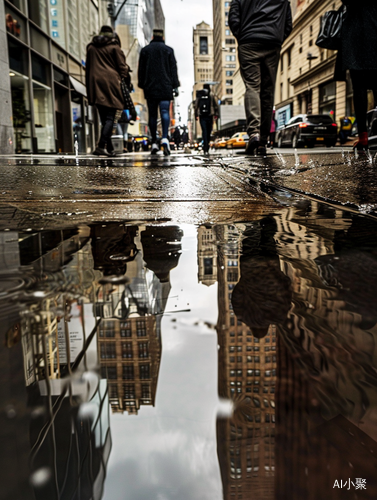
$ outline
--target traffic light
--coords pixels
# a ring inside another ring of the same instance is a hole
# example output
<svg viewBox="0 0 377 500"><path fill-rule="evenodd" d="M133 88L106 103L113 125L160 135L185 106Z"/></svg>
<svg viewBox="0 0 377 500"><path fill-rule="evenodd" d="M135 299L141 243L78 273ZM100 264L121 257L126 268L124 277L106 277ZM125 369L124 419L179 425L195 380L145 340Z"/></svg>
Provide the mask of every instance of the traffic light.
<svg viewBox="0 0 377 500"><path fill-rule="evenodd" d="M108 15L111 17L115 17L115 5L112 3L108 3L107 6Z"/></svg>

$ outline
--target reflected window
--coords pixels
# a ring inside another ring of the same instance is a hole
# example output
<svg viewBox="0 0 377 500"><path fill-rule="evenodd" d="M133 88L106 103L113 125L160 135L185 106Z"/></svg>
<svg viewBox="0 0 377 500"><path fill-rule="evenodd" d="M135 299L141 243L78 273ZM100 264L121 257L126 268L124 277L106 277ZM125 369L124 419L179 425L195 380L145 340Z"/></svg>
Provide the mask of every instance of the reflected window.
<svg viewBox="0 0 377 500"><path fill-rule="evenodd" d="M115 358L116 356L116 352L115 343L111 342L101 342L100 347L100 355L101 359L106 359Z"/></svg>
<svg viewBox="0 0 377 500"><path fill-rule="evenodd" d="M131 341L126 343L122 343L122 357L125 358L133 358L133 350Z"/></svg>
<svg viewBox="0 0 377 500"><path fill-rule="evenodd" d="M142 337L146 336L146 328L145 321L137 321L136 325L137 327L137 335L138 337Z"/></svg>
<svg viewBox="0 0 377 500"><path fill-rule="evenodd" d="M109 398L112 399L117 399L118 397L118 389L117 385L113 384L109 384L108 386L109 392Z"/></svg>
<svg viewBox="0 0 377 500"><path fill-rule="evenodd" d="M48 21L47 8L47 0L28 0L28 8L29 18L36 24L45 32L49 31L48 30L48 24L47 19Z"/></svg>
<svg viewBox="0 0 377 500"><path fill-rule="evenodd" d="M135 386L132 384L126 384L123 386L124 398L125 399L135 399Z"/></svg>
<svg viewBox="0 0 377 500"><path fill-rule="evenodd" d="M116 365L107 365L105 366L101 366L101 377L104 378L111 380L117 379L117 369Z"/></svg>
<svg viewBox="0 0 377 500"><path fill-rule="evenodd" d="M26 12L26 9L25 0L9 0L10 4L11 3L21 11L24 13Z"/></svg>
<svg viewBox="0 0 377 500"><path fill-rule="evenodd" d="M121 322L120 325L120 331L121 337L131 337L132 333L131 330L131 326L130 322Z"/></svg>
<svg viewBox="0 0 377 500"><path fill-rule="evenodd" d="M26 21L22 16L18 15L15 10L11 9L7 6L5 6L5 14L6 28L7 32L25 42L27 41L26 25Z"/></svg>
<svg viewBox="0 0 377 500"><path fill-rule="evenodd" d="M201 36L200 39L200 54L203 55L207 55L208 53L208 37L204 36Z"/></svg>
<svg viewBox="0 0 377 500"><path fill-rule="evenodd" d="M148 384L142 384L142 398L145 399L151 399L151 392L150 385Z"/></svg>
<svg viewBox="0 0 377 500"><path fill-rule="evenodd" d="M34 131L37 148L37 152L42 153L55 152L55 139L53 119L52 98L52 91L49 85L50 77L49 73L50 65L35 55L32 55L33 92L34 116L35 129Z"/></svg>
<svg viewBox="0 0 377 500"><path fill-rule="evenodd" d="M148 364L143 364L142 366L141 364L139 368L140 372L140 378L141 380L150 379L150 365Z"/></svg>
<svg viewBox="0 0 377 500"><path fill-rule="evenodd" d="M149 356L149 352L148 343L146 342L142 342L138 344L139 356L139 358L148 358Z"/></svg>
<svg viewBox="0 0 377 500"><path fill-rule="evenodd" d="M123 365L123 379L126 380L134 380L134 366L132 365Z"/></svg>

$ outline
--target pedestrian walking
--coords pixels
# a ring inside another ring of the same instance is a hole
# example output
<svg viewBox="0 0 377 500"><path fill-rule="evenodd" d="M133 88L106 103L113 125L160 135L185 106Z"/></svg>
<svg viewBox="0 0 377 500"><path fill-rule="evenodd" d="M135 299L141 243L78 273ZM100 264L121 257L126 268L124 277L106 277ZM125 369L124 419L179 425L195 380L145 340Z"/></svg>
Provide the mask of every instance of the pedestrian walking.
<svg viewBox="0 0 377 500"><path fill-rule="evenodd" d="M138 84L140 88L144 90L144 94L147 101L149 117L149 127L152 138L152 146L151 153L156 154L159 149L157 145L157 129L158 107L160 110L161 121L162 127L162 138L161 143L165 155L170 155L170 149L168 137L170 122L170 104L174 96L178 96L178 87L181 85L178 78L177 65L173 49L165 44L164 39L164 32L160 29L154 29L152 42L142 49L140 54L138 74Z"/></svg>
<svg viewBox="0 0 377 500"><path fill-rule="evenodd" d="M177 127L176 127L173 134L173 140L175 144L177 151L179 147L181 142L181 133L179 128Z"/></svg>
<svg viewBox="0 0 377 500"><path fill-rule="evenodd" d="M270 139L269 144L271 149L273 149L275 142L277 126L277 122L275 116L276 113L274 109L271 123L270 132Z"/></svg>
<svg viewBox="0 0 377 500"><path fill-rule="evenodd" d="M245 153L251 155L256 153L263 156L266 154L266 145L270 130L273 107L276 76L282 43L289 35L292 29L292 17L290 4L289 0L233 0L229 13L229 26L238 42L238 51L241 75L246 88L245 95L245 108L247 123L247 131L249 138Z"/></svg>
<svg viewBox="0 0 377 500"><path fill-rule="evenodd" d="M375 108L377 104L377 4L376 0L364 0L360 6L360 0L341 0L347 9L342 28L342 41L341 48L338 52L335 73L335 80L346 81L346 70L350 70L353 89L353 98L359 138L353 148L360 151L368 149L367 113L368 109L368 90L372 90L374 95Z"/></svg>
<svg viewBox="0 0 377 500"><path fill-rule="evenodd" d="M218 99L215 95L211 93L209 84L204 84L203 89L198 94L195 104L195 114L196 120L199 120L202 131L203 146L203 150L206 155L209 151L209 146L214 120L216 120L219 113Z"/></svg>
<svg viewBox="0 0 377 500"><path fill-rule="evenodd" d="M89 104L96 106L99 114L102 127L99 141L97 147L93 153L97 155L114 156L114 148L112 144L111 138L113 131L116 114L119 110L119 116L124 108L124 101L121 86L121 79L124 79L128 87L131 89L130 67L126 64L126 59L121 47L119 38L110 26L102 26L99 35L94 36L92 42L87 46L86 63L86 82Z"/></svg>

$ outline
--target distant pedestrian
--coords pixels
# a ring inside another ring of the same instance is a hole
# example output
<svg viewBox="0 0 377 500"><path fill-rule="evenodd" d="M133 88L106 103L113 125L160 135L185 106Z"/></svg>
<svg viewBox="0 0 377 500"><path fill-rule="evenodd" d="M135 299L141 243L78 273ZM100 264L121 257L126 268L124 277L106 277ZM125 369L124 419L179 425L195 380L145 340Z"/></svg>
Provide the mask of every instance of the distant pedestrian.
<svg viewBox="0 0 377 500"><path fill-rule="evenodd" d="M368 90L372 90L374 94L375 107L377 102L377 0L364 0L360 4L360 0L342 0L343 4L347 7L347 11L342 28L342 46L338 53L335 74L335 80L346 81L346 69L350 70L353 89L353 98L359 138L353 147L360 151L368 149L367 113L368 109Z"/></svg>
<svg viewBox="0 0 377 500"><path fill-rule="evenodd" d="M179 127L176 127L173 134L173 140L175 144L177 149L178 149L181 142L181 133Z"/></svg>
<svg viewBox="0 0 377 500"><path fill-rule="evenodd" d="M273 149L275 142L277 126L277 122L275 116L275 110L273 110L273 114L271 123L270 132L270 148Z"/></svg>
<svg viewBox="0 0 377 500"><path fill-rule="evenodd" d="M130 69L126 62L125 55L121 49L119 37L115 34L110 26L103 26L99 34L94 37L91 43L87 46L86 65L86 82L89 104L97 107L100 117L102 128L100 138L97 147L93 153L97 155L114 156L114 149L111 139L116 113L119 110L119 116L124 107L124 102L121 87L121 79L125 79L128 86L131 87L130 73Z"/></svg>
<svg viewBox="0 0 377 500"><path fill-rule="evenodd" d="M152 146L151 153L156 154L159 149L157 145L157 126L158 108L160 108L161 121L162 125L162 138L161 143L165 155L170 155L170 149L168 137L170 121L170 103L173 99L173 97L178 95L178 88L180 84L178 77L176 60L173 49L166 45L164 41L164 31L159 29L153 29L153 38L150 44L142 49L140 54L138 74L138 86L144 90L144 94L147 101L149 116L149 126L152 139Z"/></svg>
<svg viewBox="0 0 377 500"><path fill-rule="evenodd" d="M292 18L289 0L232 0L229 16L229 25L238 42L238 51L241 75L246 86L245 99L245 107L249 140L246 150L246 154L258 154L264 156L266 152L266 145L270 130L277 70L282 42L289 36L292 29Z"/></svg>
<svg viewBox="0 0 377 500"><path fill-rule="evenodd" d="M203 90L199 91L195 104L195 115L197 120L199 119L202 132L203 146L203 150L206 155L209 151L209 146L214 120L216 120L219 113L218 99L215 95L211 93L209 84L204 84Z"/></svg>

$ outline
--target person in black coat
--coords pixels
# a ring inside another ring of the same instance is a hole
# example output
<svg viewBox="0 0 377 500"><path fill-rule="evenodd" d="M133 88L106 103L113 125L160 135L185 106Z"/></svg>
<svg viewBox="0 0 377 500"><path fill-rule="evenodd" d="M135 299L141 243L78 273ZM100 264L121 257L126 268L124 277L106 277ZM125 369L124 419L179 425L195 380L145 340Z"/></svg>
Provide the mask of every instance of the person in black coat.
<svg viewBox="0 0 377 500"><path fill-rule="evenodd" d="M258 154L262 156L266 155L266 146L271 124L276 77L282 43L289 35L292 30L292 17L290 4L289 0L233 0L229 12L229 26L238 42L238 51L241 75L246 88L245 97L245 108L247 123L247 131L250 138L246 150L246 154Z"/></svg>
<svg viewBox="0 0 377 500"><path fill-rule="evenodd" d="M349 69L353 87L353 95L356 119L358 125L359 139L353 147L359 150L368 149L367 115L368 101L368 89L373 90L375 102L377 105L377 0L364 0L360 4L360 0L341 0L347 8L347 12L342 29L342 46L338 54L335 76L335 80L346 80L346 70Z"/></svg>
<svg viewBox="0 0 377 500"><path fill-rule="evenodd" d="M144 94L147 101L149 116L149 126L152 138L152 154L156 154L158 150L157 141L157 123L158 107L160 108L163 136L161 143L163 147L165 155L169 155L170 151L168 138L168 134L170 122L169 107L174 95L177 96L180 83L178 78L177 65L173 49L165 44L163 36L163 30L153 29L153 38L150 44L142 49L140 54L138 74L138 86L144 90Z"/></svg>

